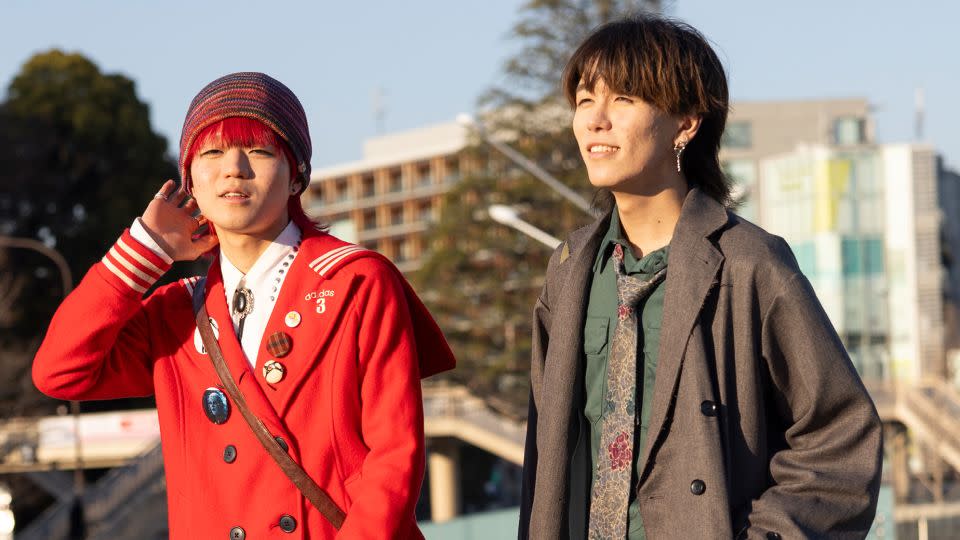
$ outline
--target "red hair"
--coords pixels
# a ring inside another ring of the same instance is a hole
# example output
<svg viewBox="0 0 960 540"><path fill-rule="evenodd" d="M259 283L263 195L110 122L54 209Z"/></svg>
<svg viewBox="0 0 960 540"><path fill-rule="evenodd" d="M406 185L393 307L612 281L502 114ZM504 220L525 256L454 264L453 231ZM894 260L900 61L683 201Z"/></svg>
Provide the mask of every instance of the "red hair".
<svg viewBox="0 0 960 540"><path fill-rule="evenodd" d="M189 193L192 188L189 170L193 160L201 148L211 141L215 141L229 148L235 147L271 146L280 150L289 166L291 178L298 178L297 163L289 146L279 135L259 120L245 117L230 117L205 127L197 136L188 151L188 155L184 163L185 184ZM299 178L302 185L299 193L288 197L288 214L291 220L303 230L309 228L322 230L326 228L308 217L303 208L300 196L306 189L309 179Z"/></svg>

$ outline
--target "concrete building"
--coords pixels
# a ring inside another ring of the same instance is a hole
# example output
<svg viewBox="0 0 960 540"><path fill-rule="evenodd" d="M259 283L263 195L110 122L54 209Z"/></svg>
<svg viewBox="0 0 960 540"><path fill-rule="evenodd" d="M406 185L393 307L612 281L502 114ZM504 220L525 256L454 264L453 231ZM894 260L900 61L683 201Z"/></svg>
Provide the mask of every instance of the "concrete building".
<svg viewBox="0 0 960 540"><path fill-rule="evenodd" d="M762 227L787 239L805 275L809 278L861 375L866 379L912 381L924 375L947 375L944 353L944 270L940 239L944 217L937 194L940 181L934 149L920 144L876 145L851 146L825 145L801 146L790 152L761 160L762 183L755 199ZM946 220L956 226L957 216Z"/></svg>
<svg viewBox="0 0 960 540"><path fill-rule="evenodd" d="M956 387L960 389L960 174L946 169L941 159L937 163L938 193L942 214L945 218L941 230L941 247L945 271L944 304L945 314L944 318L945 334L946 368L948 375L952 377Z"/></svg>
<svg viewBox="0 0 960 540"><path fill-rule="evenodd" d="M763 180L763 171L760 167L760 159L792 151L800 144L848 147L872 143L874 139L874 125L869 113L869 103L864 99L850 99L790 101L749 101L732 103L724 136L720 157L726 171L737 183L735 194L744 201L738 208L738 213L755 222L762 222L762 210L757 203L757 191Z"/></svg>
<svg viewBox="0 0 960 540"><path fill-rule="evenodd" d="M334 235L378 251L392 259L402 271L409 272L417 269L420 256L424 249L424 234L438 218L443 195L470 166L469 160L461 155L468 142L468 131L462 125L452 122L374 138L365 142L361 160L313 171L311 184L305 195L305 208L310 215L330 225Z"/></svg>

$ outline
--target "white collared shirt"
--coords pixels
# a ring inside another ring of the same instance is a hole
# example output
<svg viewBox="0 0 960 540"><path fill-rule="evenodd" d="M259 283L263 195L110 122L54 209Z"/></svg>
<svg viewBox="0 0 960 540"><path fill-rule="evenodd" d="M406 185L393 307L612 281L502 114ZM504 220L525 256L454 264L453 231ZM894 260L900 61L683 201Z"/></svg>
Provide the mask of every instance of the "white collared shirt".
<svg viewBox="0 0 960 540"><path fill-rule="evenodd" d="M265 329L276 302L279 293L299 248L303 232L291 221L258 258L245 275L220 251L220 264L223 280L226 303L230 312L235 332L239 332L240 319L232 310L234 292L241 284L253 293L252 311L245 318L243 334L240 340L243 352L248 362L254 369ZM153 239L137 217L130 231L133 237L168 262L173 261Z"/></svg>

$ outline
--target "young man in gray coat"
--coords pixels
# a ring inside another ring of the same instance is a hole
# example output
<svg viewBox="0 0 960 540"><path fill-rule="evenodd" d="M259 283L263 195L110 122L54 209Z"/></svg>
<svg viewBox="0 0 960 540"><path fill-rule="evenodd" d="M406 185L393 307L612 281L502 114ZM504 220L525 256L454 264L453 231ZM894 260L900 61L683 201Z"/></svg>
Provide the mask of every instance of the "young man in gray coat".
<svg viewBox="0 0 960 540"><path fill-rule="evenodd" d="M610 23L596 30L573 55L563 75L563 88L574 109L573 127L591 183L601 191L602 218L572 234L550 258L545 285L535 307L532 384L519 538L663 539L668 538L726 539L865 538L875 514L882 456L881 425L875 409L832 326L786 243L727 210L731 188L719 165L718 152L728 110L728 92L724 68L701 34L684 24L648 15Z"/></svg>

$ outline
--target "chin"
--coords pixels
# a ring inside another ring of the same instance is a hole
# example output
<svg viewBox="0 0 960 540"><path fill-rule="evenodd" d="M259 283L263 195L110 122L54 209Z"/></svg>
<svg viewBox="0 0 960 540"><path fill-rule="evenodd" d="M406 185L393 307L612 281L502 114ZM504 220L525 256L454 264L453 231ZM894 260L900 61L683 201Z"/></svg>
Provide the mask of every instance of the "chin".
<svg viewBox="0 0 960 540"><path fill-rule="evenodd" d="M247 234L250 228L252 228L250 223L234 219L226 219L219 221L211 220L218 231L222 231L234 234Z"/></svg>
<svg viewBox="0 0 960 540"><path fill-rule="evenodd" d="M625 179L618 177L613 177L606 175L598 174L590 175L588 172L588 178L591 185L596 188L601 189L608 189L613 190L624 182Z"/></svg>

